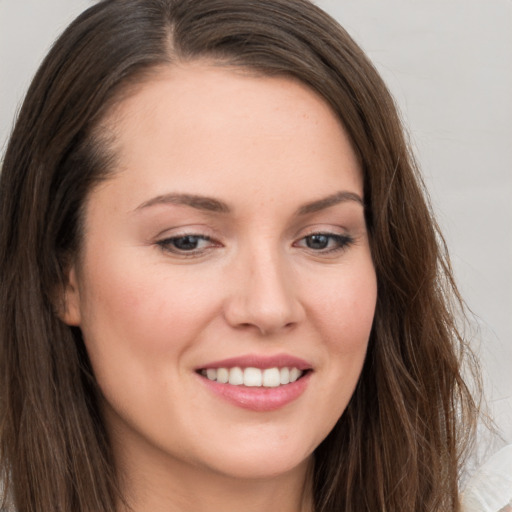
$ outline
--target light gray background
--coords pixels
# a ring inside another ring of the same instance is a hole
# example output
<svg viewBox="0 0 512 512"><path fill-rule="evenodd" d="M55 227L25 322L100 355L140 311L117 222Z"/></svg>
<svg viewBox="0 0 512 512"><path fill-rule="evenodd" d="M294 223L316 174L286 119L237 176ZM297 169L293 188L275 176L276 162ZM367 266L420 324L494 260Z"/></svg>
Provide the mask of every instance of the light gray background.
<svg viewBox="0 0 512 512"><path fill-rule="evenodd" d="M512 97L512 0L318 0L318 4L337 18L369 55L387 82L399 105L425 176L439 220L444 230L462 292L474 313L477 330L474 343L482 359L489 405L506 442L512 443ZM3 151L16 111L33 74L54 39L77 14L94 2L88 0L0 0L0 147Z"/></svg>

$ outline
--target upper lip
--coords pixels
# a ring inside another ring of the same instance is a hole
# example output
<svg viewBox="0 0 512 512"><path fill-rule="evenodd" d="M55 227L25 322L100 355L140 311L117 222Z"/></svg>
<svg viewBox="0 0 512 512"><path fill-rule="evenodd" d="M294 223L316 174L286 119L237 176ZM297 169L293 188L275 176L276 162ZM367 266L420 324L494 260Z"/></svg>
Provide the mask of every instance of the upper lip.
<svg viewBox="0 0 512 512"><path fill-rule="evenodd" d="M279 367L277 368L292 367L302 370L308 370L312 369L312 365L305 360L288 354L278 354L269 356L265 356L253 354L246 355L209 362L195 369L198 370L212 368L230 368L237 367L246 368L251 367L261 369Z"/></svg>

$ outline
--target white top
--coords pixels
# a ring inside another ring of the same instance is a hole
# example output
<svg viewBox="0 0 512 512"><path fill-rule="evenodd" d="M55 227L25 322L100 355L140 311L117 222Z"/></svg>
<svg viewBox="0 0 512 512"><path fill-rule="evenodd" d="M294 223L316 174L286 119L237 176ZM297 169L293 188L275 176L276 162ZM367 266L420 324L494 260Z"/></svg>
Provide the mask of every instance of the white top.
<svg viewBox="0 0 512 512"><path fill-rule="evenodd" d="M499 451L484 464L472 477L469 481L463 494L462 501L462 508L463 512L512 512L512 445L509 445Z"/></svg>

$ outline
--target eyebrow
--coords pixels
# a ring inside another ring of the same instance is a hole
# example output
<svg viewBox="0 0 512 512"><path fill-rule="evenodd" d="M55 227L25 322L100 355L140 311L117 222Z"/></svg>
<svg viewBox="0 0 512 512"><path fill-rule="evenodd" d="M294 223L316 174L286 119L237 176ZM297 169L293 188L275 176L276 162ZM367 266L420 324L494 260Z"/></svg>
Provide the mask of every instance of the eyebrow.
<svg viewBox="0 0 512 512"><path fill-rule="evenodd" d="M143 203L137 207L135 211L138 211L155 205L162 204L185 205L193 208L210 212L221 213L229 213L230 209L227 204L214 198L204 196L189 194L172 193L168 194L160 195Z"/></svg>
<svg viewBox="0 0 512 512"><path fill-rule="evenodd" d="M364 201L358 194L347 191L340 191L324 198L310 202L300 207L297 211L297 215L301 216L317 212L347 201L354 201L364 207Z"/></svg>
<svg viewBox="0 0 512 512"><path fill-rule="evenodd" d="M143 203L134 210L139 211L155 205L165 204L180 205L188 206L197 209L210 212L226 214L231 212L230 207L225 203L217 199L211 197L191 194L172 193L157 196ZM341 191L323 198L307 203L298 208L296 215L301 216L317 212L347 201L353 201L364 207L363 199L357 194L349 191Z"/></svg>

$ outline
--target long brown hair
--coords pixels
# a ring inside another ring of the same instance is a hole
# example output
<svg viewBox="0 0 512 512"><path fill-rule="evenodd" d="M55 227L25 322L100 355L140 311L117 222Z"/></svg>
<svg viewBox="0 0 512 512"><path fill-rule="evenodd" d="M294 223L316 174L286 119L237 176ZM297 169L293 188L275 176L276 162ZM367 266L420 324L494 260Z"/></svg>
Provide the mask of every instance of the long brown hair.
<svg viewBox="0 0 512 512"><path fill-rule="evenodd" d="M461 458L475 422L476 408L461 375L461 363L468 350L457 329L453 309L460 304L446 252L390 94L364 53L335 21L307 0L105 0L87 10L61 35L34 78L6 150L0 182L0 312L0 466L6 491L18 511L113 512L120 498L113 459L98 405L98 391L79 329L66 326L58 319L56 293L64 283L67 266L80 247L83 202L94 185L114 171L115 156L109 150L109 137L100 123L131 86L149 78L154 68L204 58L266 74L292 76L321 94L342 122L361 161L364 177L366 217L378 282L377 306L366 362L356 390L342 418L315 452L314 499L316 512L367 511L458 511L457 481Z"/></svg>

